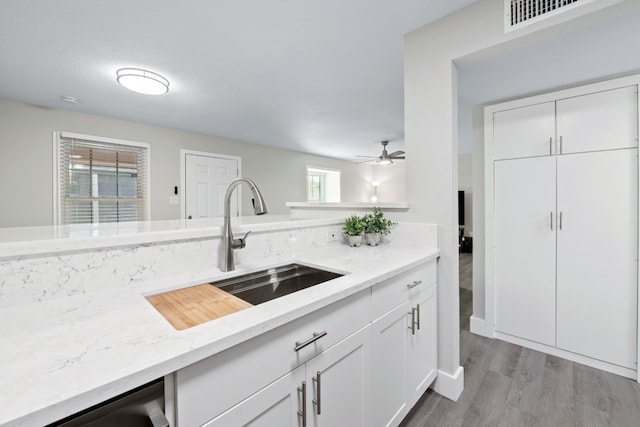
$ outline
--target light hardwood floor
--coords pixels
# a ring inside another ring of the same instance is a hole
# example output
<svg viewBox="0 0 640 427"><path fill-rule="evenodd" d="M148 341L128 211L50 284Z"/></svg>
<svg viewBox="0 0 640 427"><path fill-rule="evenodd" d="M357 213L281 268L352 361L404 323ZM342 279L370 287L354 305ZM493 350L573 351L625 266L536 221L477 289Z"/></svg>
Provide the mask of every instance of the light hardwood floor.
<svg viewBox="0 0 640 427"><path fill-rule="evenodd" d="M640 427L640 385L634 381L612 374L502 341L480 337L469 333L469 317L471 313L471 254L460 254L460 288L461 362L464 367L465 389L457 402L453 402L430 391L426 393L402 423L401 427L498 426L512 427L525 426L548 427L596 427L601 426L624 427Z"/></svg>

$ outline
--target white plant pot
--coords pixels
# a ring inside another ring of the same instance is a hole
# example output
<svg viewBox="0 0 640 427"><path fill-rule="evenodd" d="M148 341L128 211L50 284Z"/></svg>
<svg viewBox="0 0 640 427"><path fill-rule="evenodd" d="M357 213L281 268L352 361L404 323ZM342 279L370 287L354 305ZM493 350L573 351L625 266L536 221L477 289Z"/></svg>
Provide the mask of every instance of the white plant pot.
<svg viewBox="0 0 640 427"><path fill-rule="evenodd" d="M381 238L381 234L379 233L366 233L365 236L366 241L368 245L373 246L377 246L380 242Z"/></svg>
<svg viewBox="0 0 640 427"><path fill-rule="evenodd" d="M353 236L349 235L348 238L349 245L352 247L358 247L361 245L362 241L362 235L357 235Z"/></svg>

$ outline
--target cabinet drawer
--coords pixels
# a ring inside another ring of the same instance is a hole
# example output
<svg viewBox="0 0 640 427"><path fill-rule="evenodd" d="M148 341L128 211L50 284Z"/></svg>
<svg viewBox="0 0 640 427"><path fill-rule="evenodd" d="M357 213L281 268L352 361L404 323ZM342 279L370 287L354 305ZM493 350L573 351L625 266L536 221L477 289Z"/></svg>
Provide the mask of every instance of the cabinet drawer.
<svg viewBox="0 0 640 427"><path fill-rule="evenodd" d="M290 372L310 359L366 325L370 322L370 294L368 289L282 326L176 372L176 420L178 426L192 426L201 425L282 376ZM303 342L322 332L327 334L302 349L295 351L296 342Z"/></svg>
<svg viewBox="0 0 640 427"><path fill-rule="evenodd" d="M374 320L384 315L399 305L403 303L422 290L436 283L437 279L437 261L433 260L385 281L377 285L372 288L372 317Z"/></svg>

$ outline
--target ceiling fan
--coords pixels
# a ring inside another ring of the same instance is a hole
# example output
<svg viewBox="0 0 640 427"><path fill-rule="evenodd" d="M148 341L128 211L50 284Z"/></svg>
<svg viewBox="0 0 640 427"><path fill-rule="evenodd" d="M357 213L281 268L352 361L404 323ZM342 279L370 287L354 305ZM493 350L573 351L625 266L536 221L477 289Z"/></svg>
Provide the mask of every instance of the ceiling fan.
<svg viewBox="0 0 640 427"><path fill-rule="evenodd" d="M384 141L380 141L383 147L382 154L378 156L355 156L358 157L369 158L369 160L365 160L357 163L362 163L375 161L379 164L384 165L392 164L394 160L405 159L405 151L396 151L389 154L386 148L389 142L388 140Z"/></svg>

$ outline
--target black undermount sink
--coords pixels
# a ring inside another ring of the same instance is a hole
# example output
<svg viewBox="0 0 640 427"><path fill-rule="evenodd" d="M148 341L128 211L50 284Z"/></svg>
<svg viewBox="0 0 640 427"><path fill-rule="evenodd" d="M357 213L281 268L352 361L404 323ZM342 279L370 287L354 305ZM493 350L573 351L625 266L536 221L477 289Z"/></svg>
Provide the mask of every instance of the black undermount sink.
<svg viewBox="0 0 640 427"><path fill-rule="evenodd" d="M218 288L254 305L262 303L339 277L344 275L299 264L290 264L264 270L210 283Z"/></svg>

